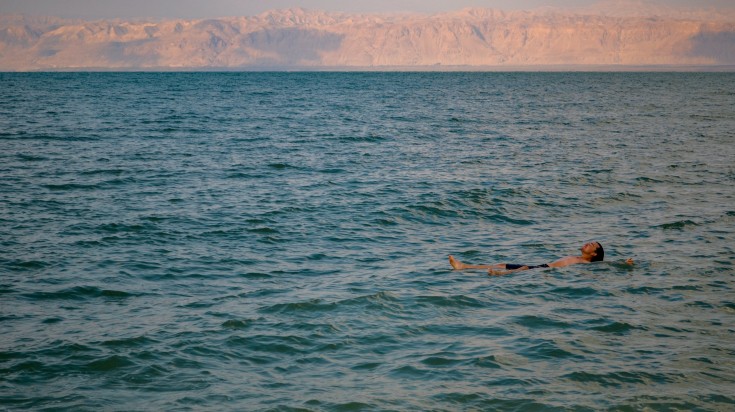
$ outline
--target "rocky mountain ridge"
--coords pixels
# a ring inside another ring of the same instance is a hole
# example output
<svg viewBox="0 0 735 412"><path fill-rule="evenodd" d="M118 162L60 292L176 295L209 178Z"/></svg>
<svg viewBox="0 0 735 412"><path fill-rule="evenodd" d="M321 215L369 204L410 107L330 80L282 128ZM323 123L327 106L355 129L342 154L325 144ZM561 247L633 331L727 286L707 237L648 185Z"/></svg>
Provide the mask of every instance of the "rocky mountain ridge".
<svg viewBox="0 0 735 412"><path fill-rule="evenodd" d="M115 20L81 21L15 16L0 16L0 70L88 69L223 68L295 68L344 67L350 68L551 65L718 65L735 64L735 20L724 17L613 16L608 13L545 11L505 11L489 9L469 9L433 15L399 14L376 14L364 15L288 9L272 11L256 16L193 20L125 21Z"/></svg>

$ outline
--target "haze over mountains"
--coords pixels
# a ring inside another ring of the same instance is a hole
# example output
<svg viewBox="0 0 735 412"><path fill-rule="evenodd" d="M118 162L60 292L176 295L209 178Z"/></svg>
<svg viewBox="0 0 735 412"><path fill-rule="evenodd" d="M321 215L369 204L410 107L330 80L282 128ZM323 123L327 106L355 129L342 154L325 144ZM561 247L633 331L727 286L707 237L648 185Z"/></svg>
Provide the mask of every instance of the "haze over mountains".
<svg viewBox="0 0 735 412"><path fill-rule="evenodd" d="M517 11L510 12L488 9L471 9L432 15L403 14L367 15L293 9L272 11L256 16L196 20L122 21L118 20L78 21L21 16L0 15L0 70L103 69L311 68L358 68L486 66L590 65L735 65L735 14L661 8L641 1L603 2L594 8L572 11L555 10Z"/></svg>

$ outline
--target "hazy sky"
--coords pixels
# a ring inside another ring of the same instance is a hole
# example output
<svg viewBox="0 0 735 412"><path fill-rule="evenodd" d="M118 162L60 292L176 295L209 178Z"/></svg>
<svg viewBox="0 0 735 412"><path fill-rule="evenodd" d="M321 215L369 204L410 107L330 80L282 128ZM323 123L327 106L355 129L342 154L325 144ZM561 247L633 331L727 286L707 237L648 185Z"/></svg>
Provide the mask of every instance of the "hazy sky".
<svg viewBox="0 0 735 412"><path fill-rule="evenodd" d="M531 9L544 6L571 7L590 5L598 2L598 0L396 0L272 0L268 1L262 0L0 0L0 14L27 14L89 19L100 18L126 18L143 17L166 18L201 18L246 15L255 15L267 10L285 8L301 7L314 10L357 12L385 12L408 11L429 13L459 9L467 7L483 7L505 9ZM733 8L733 0L658 0L656 3L674 6L684 6L694 8Z"/></svg>

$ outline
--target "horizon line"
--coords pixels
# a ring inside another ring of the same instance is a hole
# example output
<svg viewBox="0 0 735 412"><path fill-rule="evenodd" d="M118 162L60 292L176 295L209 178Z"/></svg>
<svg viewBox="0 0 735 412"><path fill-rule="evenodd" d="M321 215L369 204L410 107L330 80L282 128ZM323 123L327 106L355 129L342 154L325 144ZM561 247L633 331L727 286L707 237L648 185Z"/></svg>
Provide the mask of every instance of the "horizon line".
<svg viewBox="0 0 735 412"><path fill-rule="evenodd" d="M393 72L454 73L466 72L471 73L535 72L542 73L672 73L735 73L735 64L692 65L682 64L639 65L581 64L550 64L548 65L463 65L451 66L447 65L405 66L401 65L391 66L273 66L209 67L170 67L166 66L156 67L85 67L73 68L67 67L20 70L0 70L0 73L208 73L223 73L250 72L273 73L310 73L314 72L349 73L389 73Z"/></svg>

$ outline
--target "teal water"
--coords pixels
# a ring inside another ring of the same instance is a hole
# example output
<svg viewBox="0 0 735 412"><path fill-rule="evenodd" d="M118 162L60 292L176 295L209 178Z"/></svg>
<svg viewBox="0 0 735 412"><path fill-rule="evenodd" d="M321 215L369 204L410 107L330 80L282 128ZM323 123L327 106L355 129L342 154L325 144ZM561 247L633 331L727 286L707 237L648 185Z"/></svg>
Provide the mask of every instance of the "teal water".
<svg viewBox="0 0 735 412"><path fill-rule="evenodd" d="M0 410L262 410L285 411L433 410L595 411L600 410L731 410L735 408L735 287L733 261L735 238L735 73L3 73L0 82ZM469 263L543 263L574 252L589 239L605 245L607 262L491 278L482 271L452 271L446 260L450 253Z"/></svg>

